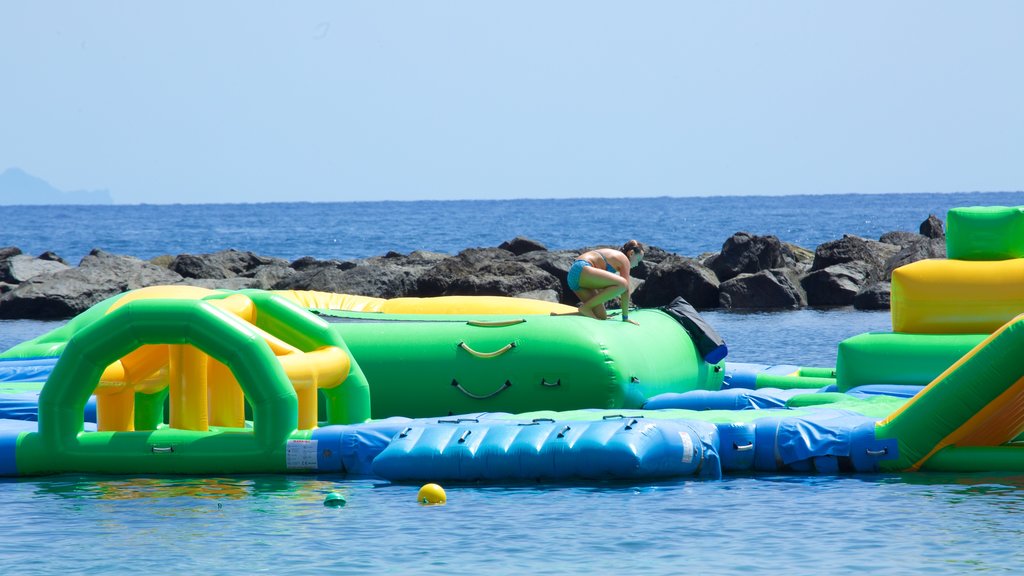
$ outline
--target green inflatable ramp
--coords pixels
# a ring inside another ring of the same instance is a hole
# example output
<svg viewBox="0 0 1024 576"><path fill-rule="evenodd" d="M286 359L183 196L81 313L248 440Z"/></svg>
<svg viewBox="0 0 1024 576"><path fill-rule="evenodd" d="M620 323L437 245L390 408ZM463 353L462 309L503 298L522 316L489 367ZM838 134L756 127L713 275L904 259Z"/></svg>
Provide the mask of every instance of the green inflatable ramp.
<svg viewBox="0 0 1024 576"><path fill-rule="evenodd" d="M877 425L875 437L897 439L899 451L898 458L881 462L883 468L897 470L939 469L962 470L957 463L969 460L951 454L977 452L977 447L997 447L1011 441L1024 430L1024 343L1024 315L1019 315L976 346L936 378L916 397ZM987 469L1024 469L1024 453L1018 448L1004 447L1005 463ZM929 462L935 456L936 463Z"/></svg>

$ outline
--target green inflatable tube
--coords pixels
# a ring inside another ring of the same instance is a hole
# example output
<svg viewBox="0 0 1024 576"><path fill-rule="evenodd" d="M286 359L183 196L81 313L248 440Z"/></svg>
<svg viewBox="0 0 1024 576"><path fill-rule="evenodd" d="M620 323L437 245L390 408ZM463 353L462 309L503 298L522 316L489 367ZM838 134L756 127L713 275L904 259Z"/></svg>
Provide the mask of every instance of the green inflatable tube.
<svg viewBox="0 0 1024 576"><path fill-rule="evenodd" d="M766 388L791 389L817 389L836 384L836 380L833 378L821 377L780 375L766 374L757 374L755 385L757 389Z"/></svg>
<svg viewBox="0 0 1024 576"><path fill-rule="evenodd" d="M641 309L630 315L640 326L614 319L601 321L579 316L437 315L408 315L322 311L332 317L332 328L340 334L370 382L372 418L395 416L420 417L478 412L523 412L536 409L569 410L581 408L639 408L647 398L661 393L720 389L724 372L721 364L707 364L699 355L689 335L675 319L658 309Z"/></svg>

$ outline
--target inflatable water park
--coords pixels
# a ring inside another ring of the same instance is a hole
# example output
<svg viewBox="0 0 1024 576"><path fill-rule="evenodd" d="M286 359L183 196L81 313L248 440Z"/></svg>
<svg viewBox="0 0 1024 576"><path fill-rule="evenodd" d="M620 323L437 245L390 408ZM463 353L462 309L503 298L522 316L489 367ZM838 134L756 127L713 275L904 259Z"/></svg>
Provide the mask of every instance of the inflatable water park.
<svg viewBox="0 0 1024 576"><path fill-rule="evenodd" d="M893 271L891 298L892 331L862 334L838 343L836 367L731 363L724 340L682 298L663 308L631 311L635 323L586 318L565 304L501 297L376 298L316 292L205 289L187 286L155 286L125 293L101 302L59 328L0 353L0 476L23 476L64 473L155 474L332 473L374 477L395 482L506 482L663 479L759 473L825 473L897 471L1019 472L1024 465L1024 207L971 207L947 213L947 258L916 261Z"/></svg>

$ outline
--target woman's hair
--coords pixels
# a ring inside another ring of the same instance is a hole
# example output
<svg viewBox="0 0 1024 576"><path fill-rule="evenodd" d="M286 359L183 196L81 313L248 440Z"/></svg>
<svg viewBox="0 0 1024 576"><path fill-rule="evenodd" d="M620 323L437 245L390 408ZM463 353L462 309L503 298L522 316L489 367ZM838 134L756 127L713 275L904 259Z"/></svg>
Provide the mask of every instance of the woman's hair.
<svg viewBox="0 0 1024 576"><path fill-rule="evenodd" d="M627 254L630 251L637 251L641 253L645 251L643 245L635 239L631 239L624 244L620 250L623 254Z"/></svg>

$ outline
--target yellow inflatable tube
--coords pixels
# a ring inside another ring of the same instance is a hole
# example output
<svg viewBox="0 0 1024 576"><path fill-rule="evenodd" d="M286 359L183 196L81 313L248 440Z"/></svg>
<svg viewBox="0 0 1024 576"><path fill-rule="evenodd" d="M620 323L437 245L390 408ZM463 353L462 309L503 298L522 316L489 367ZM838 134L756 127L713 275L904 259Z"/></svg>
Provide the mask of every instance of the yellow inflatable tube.
<svg viewBox="0 0 1024 576"><path fill-rule="evenodd" d="M894 270L892 275L891 304L893 331L898 332L933 334L972 334L991 333L1024 311L1024 259L1013 259L997 261L978 261L931 259L912 263Z"/></svg>
<svg viewBox="0 0 1024 576"><path fill-rule="evenodd" d="M389 299L314 291L273 291L307 309L339 310L357 312L377 312L391 314L494 314L547 315L551 313L566 314L576 312L575 307L562 304L532 299L497 296L446 296L422 298L408 297Z"/></svg>
<svg viewBox="0 0 1024 576"><path fill-rule="evenodd" d="M204 431L211 426L244 427L244 394L228 367L189 345L151 345L138 348L107 367L96 390L98 429L106 431L134 431L134 393L154 394L168 388L172 398L170 424L175 428ZM303 431L317 426L317 390L337 387L347 378L352 363L345 351L333 346L326 346L306 353L253 325L249 328L265 341L280 362L295 389L298 399L298 425ZM156 298L199 299L212 295L214 291L188 286L160 286L133 291L113 304L108 313L133 300ZM209 300L211 304L250 323L255 323L256 308L251 299L240 293L220 299Z"/></svg>

